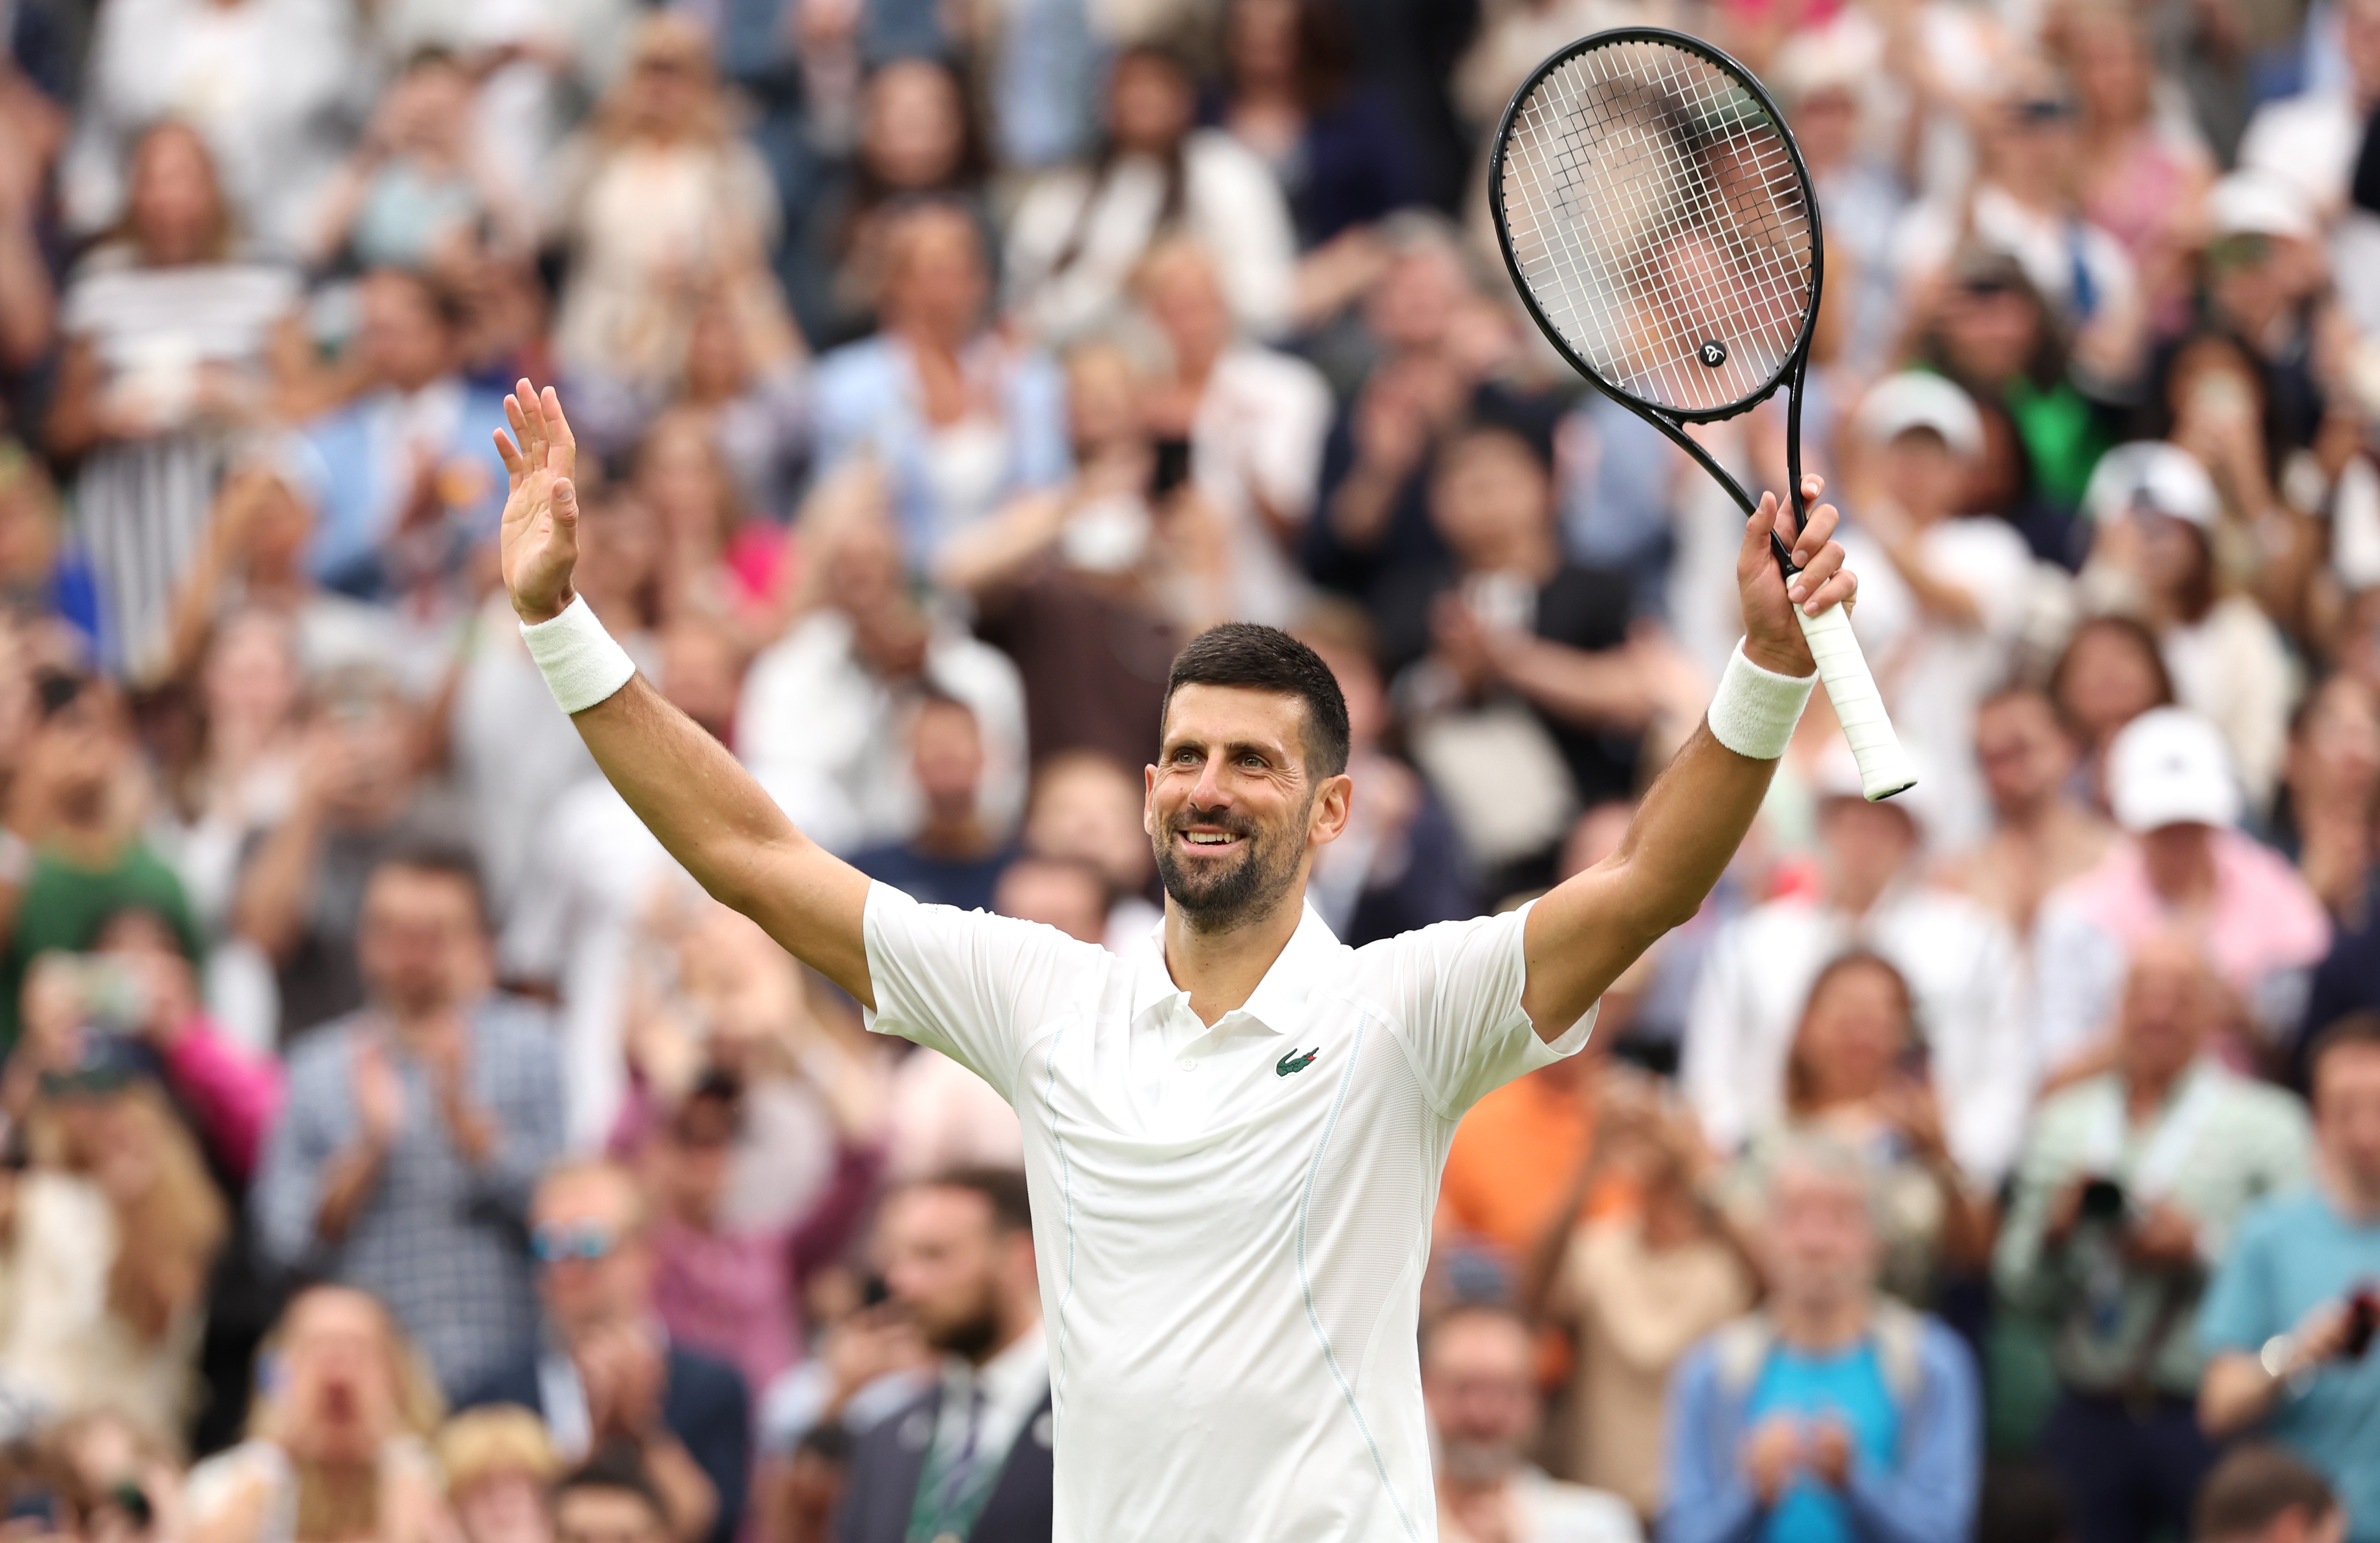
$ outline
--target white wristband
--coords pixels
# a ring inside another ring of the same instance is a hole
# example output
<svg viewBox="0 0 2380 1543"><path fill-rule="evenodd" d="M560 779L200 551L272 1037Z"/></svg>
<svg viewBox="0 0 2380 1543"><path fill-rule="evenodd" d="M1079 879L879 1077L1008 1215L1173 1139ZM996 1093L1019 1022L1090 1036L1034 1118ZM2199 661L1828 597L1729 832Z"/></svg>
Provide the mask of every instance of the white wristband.
<svg viewBox="0 0 2380 1543"><path fill-rule="evenodd" d="M608 699L625 686L637 668L624 649L608 634L582 597L577 597L557 615L537 624L521 623L521 634L559 707L573 715Z"/></svg>
<svg viewBox="0 0 2380 1543"><path fill-rule="evenodd" d="M1707 721L1714 737L1726 747L1753 759L1776 759L1783 755L1816 681L1816 673L1802 678L1780 674L1755 664L1747 658L1739 640L1707 711Z"/></svg>

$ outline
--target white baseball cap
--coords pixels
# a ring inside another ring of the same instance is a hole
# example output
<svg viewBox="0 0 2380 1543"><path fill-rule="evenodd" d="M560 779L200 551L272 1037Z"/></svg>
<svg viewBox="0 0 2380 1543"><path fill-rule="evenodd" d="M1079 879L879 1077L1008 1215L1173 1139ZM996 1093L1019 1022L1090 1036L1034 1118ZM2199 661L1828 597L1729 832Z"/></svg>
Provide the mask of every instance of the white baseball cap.
<svg viewBox="0 0 2380 1543"><path fill-rule="evenodd" d="M1972 400L1962 389L1942 376L1922 371L1903 371L1878 382L1863 399L1852 420L1859 432L1876 444L1888 443L1905 431L1926 428L1937 433L1952 450L1966 457L1979 455L1984 447L1982 420Z"/></svg>
<svg viewBox="0 0 2380 1543"><path fill-rule="evenodd" d="M2102 456L2085 488L2082 512L2095 525L2105 525L2122 517L2141 504L2209 531L2216 525L2220 508L2219 494L2204 467L2191 453L2165 441L2138 441L2115 447Z"/></svg>
<svg viewBox="0 0 2380 1543"><path fill-rule="evenodd" d="M2270 173L2244 169L2223 176L2209 190L2205 206L2212 233L2216 237L2253 234L2311 241L2319 237L2319 224L2304 194L2296 185Z"/></svg>
<svg viewBox="0 0 2380 1543"><path fill-rule="evenodd" d="M2183 822L2229 828L2240 819L2243 802L2220 733L2206 719L2180 707L2162 707L2139 714L2118 734L2107 753L2107 778L2113 813L2122 828L2136 834Z"/></svg>

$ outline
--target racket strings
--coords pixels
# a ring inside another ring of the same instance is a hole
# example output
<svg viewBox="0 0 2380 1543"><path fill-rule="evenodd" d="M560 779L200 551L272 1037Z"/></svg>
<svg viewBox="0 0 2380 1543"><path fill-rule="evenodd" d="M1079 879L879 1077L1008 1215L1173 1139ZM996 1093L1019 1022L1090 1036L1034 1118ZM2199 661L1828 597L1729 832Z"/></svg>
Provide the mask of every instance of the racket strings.
<svg viewBox="0 0 2380 1543"><path fill-rule="evenodd" d="M1755 397L1774 382L1799 341L1812 290L1814 247L1804 188L1782 132L1730 71L1682 48L1638 38L1575 55L1538 81L1513 118L1500 191L1516 261L1540 309L1578 355L1612 384L1657 407L1712 410Z"/></svg>

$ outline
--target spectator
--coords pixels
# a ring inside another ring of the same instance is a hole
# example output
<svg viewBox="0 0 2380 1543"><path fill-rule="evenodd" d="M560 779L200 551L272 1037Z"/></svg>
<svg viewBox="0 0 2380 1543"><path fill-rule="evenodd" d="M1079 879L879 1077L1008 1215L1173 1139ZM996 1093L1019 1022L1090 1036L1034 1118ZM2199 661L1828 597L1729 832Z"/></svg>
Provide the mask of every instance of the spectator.
<svg viewBox="0 0 2380 1543"><path fill-rule="evenodd" d="M382 95L353 153L327 183L304 228L304 257L318 269L346 258L364 269L393 268L426 272L450 271L483 236L516 253L531 246L536 231L523 217L525 203L483 152L473 133L480 83L465 61L432 46L415 54Z"/></svg>
<svg viewBox="0 0 2380 1543"><path fill-rule="evenodd" d="M657 1476L630 1451L607 1449L561 1479L552 1499L554 1543L665 1543L685 1534L674 1525L674 1507Z"/></svg>
<svg viewBox="0 0 2380 1543"><path fill-rule="evenodd" d="M965 208L990 234L990 213L979 201L989 164L965 87L957 72L939 58L907 56L886 59L868 73L858 107L858 139L847 167L840 169L797 217L779 266L803 334L821 351L856 341L876 329L880 286L886 276L888 231L905 200L945 198Z"/></svg>
<svg viewBox="0 0 2380 1543"><path fill-rule="evenodd" d="M2344 70L2334 73L2332 84L2264 104L2251 118L2237 149L2240 166L2283 179L2299 191L2320 223L2328 224L2345 209L2365 124L2380 99L2380 9L2366 0L2348 0L2338 7L2338 45Z"/></svg>
<svg viewBox="0 0 2380 1543"><path fill-rule="evenodd" d="M367 1535L389 1543L443 1543L453 1528L429 1440L443 1410L434 1381L389 1312L365 1292L340 1286L316 1286L292 1300L269 1343L279 1373L259 1391L248 1439L193 1468L186 1492L188 1535L199 1543L335 1543Z"/></svg>
<svg viewBox="0 0 2380 1543"><path fill-rule="evenodd" d="M2277 1034L2298 1023L2313 968L2329 946L2329 925L2319 902L2284 858L2233 828L2242 812L2222 745L2210 724L2180 709L2158 709L2140 716L2118 736L2109 752L2107 772L2116 820L2132 838L2044 901L2034 940L2035 1040L2046 1069L2068 1066L2092 1051L2115 1003L2128 951L2159 931L2177 929L2197 940L2232 999L2221 1011L2222 1027L2246 1029L2245 1054L2268 1052Z"/></svg>
<svg viewBox="0 0 2380 1543"><path fill-rule="evenodd" d="M843 529L813 553L827 601L755 660L745 680L737 715L743 757L818 838L844 850L905 841L918 832L926 813L901 725L926 695L940 694L965 704L974 713L986 761L977 812L993 834L1003 837L1016 820L1024 796L1025 709L1016 669L997 650L926 612L906 587L896 531L872 517Z"/></svg>
<svg viewBox="0 0 2380 1543"><path fill-rule="evenodd" d="M237 261L233 221L208 150L196 129L169 120L141 133L129 151L130 189L122 222L80 261L64 295L60 325L67 340L43 432L50 455L76 464L75 502L100 591L102 658L111 668L152 681L164 665L170 602L200 545L212 496L227 462L230 431L258 419L295 381L290 318L298 299L294 274L282 268Z"/></svg>
<svg viewBox="0 0 2380 1543"><path fill-rule="evenodd" d="M364 999L363 960L358 946L367 879L392 851L438 833L440 820L420 786L414 743L415 711L386 674L366 667L324 681L313 698L297 789L284 819L252 838L242 854L232 905L232 925L275 966L281 1040L357 1007Z"/></svg>
<svg viewBox="0 0 2380 1543"><path fill-rule="evenodd" d="M453 294L428 273L391 267L372 271L360 282L360 317L354 345L358 390L354 400L309 424L304 435L321 470L320 512L310 560L313 572L328 588L369 598L433 585L454 575L470 546L492 533L505 482L489 437L504 420L499 392L467 381L459 374L460 308Z"/></svg>
<svg viewBox="0 0 2380 1543"><path fill-rule="evenodd" d="M812 1275L841 1253L867 1209L882 1159L865 1132L836 1129L833 1174L803 1208L797 1225L742 1226L727 1211L735 1146L745 1113L742 1079L729 1072L712 1071L699 1080L645 1146L643 1162L653 1207L649 1243L656 1262L652 1292L655 1312L673 1341L736 1368L749 1389L765 1389L801 1357L804 1346L798 1307Z"/></svg>
<svg viewBox="0 0 2380 1543"><path fill-rule="evenodd" d="M783 628L794 569L786 531L777 523L750 517L724 456L700 413L672 410L653 422L636 452L633 490L659 516L665 541L663 602L667 618L710 617L725 626L747 647L773 639Z"/></svg>
<svg viewBox="0 0 2380 1543"><path fill-rule="evenodd" d="M1142 780L1123 762L1095 752L1079 751L1055 757L1039 768L1034 780L1023 833L1023 848L1035 856L1083 861L1098 870L1107 881L1110 901L1103 944L1119 954L1139 943L1160 918L1159 909L1148 897L1155 892L1156 869L1150 843L1141 824L1144 800Z"/></svg>
<svg viewBox="0 0 2380 1543"><path fill-rule="evenodd" d="M568 244L572 261L552 330L557 362L568 376L592 379L598 390L651 391L682 371L698 298L711 286L741 286L767 283L764 254L775 245L779 209L759 154L732 130L726 103L715 79L712 43L699 23L682 14L654 14L636 24L625 66L579 135L558 152L548 235Z"/></svg>
<svg viewBox="0 0 2380 1543"><path fill-rule="evenodd" d="M2009 686L1985 696L1975 707L1973 733L1984 789L1992 806L1993 828L1979 844L1950 859L1946 875L1954 885L2001 917L2020 939L2030 938L2042 900L2059 886L2093 868L2107 855L2116 834L2110 825L2073 796L2079 763L2078 747L2054 702L2041 689Z"/></svg>
<svg viewBox="0 0 2380 1543"><path fill-rule="evenodd" d="M1295 237L1281 189L1259 158L1229 134L1195 126L1196 86L1184 63L1160 47L1138 44L1118 55L1107 82L1105 135L1089 166L1047 174L1027 194L1012 221L1004 266L1010 310L1031 335L1054 345L1075 341L1115 319L1134 270L1165 226L1177 225L1218 258L1220 283L1240 324L1257 336L1277 336L1292 321L1295 297Z"/></svg>
<svg viewBox="0 0 2380 1543"><path fill-rule="evenodd" d="M2178 701L2220 727L2252 809L2266 809L2283 760L2293 683L2283 641L2270 619L2246 595L2221 594L2215 553L2222 508L2213 482L2196 458L2176 445L2140 442L2111 451L2095 473L2083 511L2095 529L2092 555L2080 581L2095 609L2135 615L2155 634Z"/></svg>
<svg viewBox="0 0 2380 1543"><path fill-rule="evenodd" d="M1936 1087L1941 1093L1949 1148L1972 1184L1994 1185L2014 1156L2036 1072L2024 1025L2015 941L1998 917L1968 899L1926 886L1917 871L1919 832L1914 815L1900 801L1872 805L1862 799L1849 755L1825 761L1818 829L1820 869L1815 894L1774 899L1723 924L1709 947L1694 987L1682 1053L1681 1082L1709 1139L1720 1152L1730 1152L1784 1111L1791 1041L1819 970L1838 954L1864 946L1892 965L1909 985Z"/></svg>
<svg viewBox="0 0 2380 1543"><path fill-rule="evenodd" d="M68 221L78 232L102 231L129 208L137 220L144 195L146 141L162 123L175 120L222 172L227 214L261 250L288 258L299 254L309 216L355 122L352 91L360 64L352 18L286 0L114 0L95 11L74 140L62 171L61 190Z"/></svg>
<svg viewBox="0 0 2380 1543"><path fill-rule="evenodd" d="M146 907L169 919L185 955L196 960L201 945L178 879L140 837L140 774L123 699L111 686L86 676L46 672L36 678L34 723L9 786L6 829L0 836L0 1049L14 1047L18 1034L19 997L30 961L48 949L77 951L90 946L110 917L128 907Z"/></svg>
<svg viewBox="0 0 2380 1543"><path fill-rule="evenodd" d="M1230 572L1230 614L1283 626L1296 621L1311 598L1296 557L1316 499L1323 444L1333 409L1327 384L1318 371L1301 359L1245 340L1231 310L1216 260L1208 249L1176 238L1157 244L1140 265L1135 289L1142 306L1163 337L1171 361L1171 381L1151 393L1145 412L1160 448L1187 443L1187 478L1221 520ZM1286 0L1253 0L1237 7L1235 15L1283 5ZM1311 14L1330 0L1288 0Z"/></svg>
<svg viewBox="0 0 2380 1543"><path fill-rule="evenodd" d="M924 810L923 821L905 844L863 848L850 859L862 872L925 902L977 910L990 909L992 891L1010 856L984 821L980 806L985 760L982 735L971 708L954 699L929 696L919 703L909 723L912 772Z"/></svg>
<svg viewBox="0 0 2380 1543"><path fill-rule="evenodd" d="M494 1406L465 1412L447 1420L436 1434L435 1450L461 1543L554 1543L554 1529L547 1492L560 1474L560 1463L543 1424L532 1413L516 1407Z"/></svg>
<svg viewBox="0 0 2380 1543"><path fill-rule="evenodd" d="M2272 1448L2252 1445L2233 1451L2209 1476L2194 1511L2192 1537L2196 1543L2304 1543L2340 1537L2345 1521L2338 1499L2314 1470Z"/></svg>
<svg viewBox="0 0 2380 1543"><path fill-rule="evenodd" d="M14 1183L6 1262L6 1312L0 1323L0 1373L12 1395L59 1415L125 1410L149 1440L176 1442L197 1404L196 1364L209 1274L228 1231L225 1209L199 1152L132 1042L117 1037L132 1027L115 1018L140 989L121 961L52 954L39 961L25 991L27 1038L10 1064L11 1082L39 1089L30 1107L10 1099L31 1164Z"/></svg>
<svg viewBox="0 0 2380 1543"><path fill-rule="evenodd" d="M1014 660L1026 687L1029 743L1040 758L1085 746L1136 759L1146 754L1147 725L1160 711L1165 669L1183 640L1232 612L1231 536L1214 501L1191 476L1195 469L1182 443L1153 439L1144 419L1141 376L1123 349L1093 342L1072 350L1067 361L1068 408L1077 473L1061 489L1026 493L945 546L934 577L976 601L978 634Z"/></svg>
<svg viewBox="0 0 2380 1543"><path fill-rule="evenodd" d="M1622 1499L1643 1518L1655 1518L1662 1506L1660 1435L1666 1390L1679 1360L1704 1336L1751 1307L1757 1282L1723 1219L1703 1197L1714 1163L1687 1110L1657 1086L1614 1067L1599 1079L1595 1138L1577 1162L1569 1192L1537 1241L1524 1281L1524 1299L1571 1329L1577 1350L1571 1373L1566 1474Z"/></svg>
<svg viewBox="0 0 2380 1543"><path fill-rule="evenodd" d="M1394 725L1392 704L1368 645L1369 628L1343 611L1317 614L1299 635L1330 666L1348 705L1351 735L1350 767L1355 788L1348 829L1318 857L1308 893L1333 932L1353 946L1473 914L1478 909L1473 876L1458 833L1442 802L1410 765L1382 747ZM1500 1088L1481 1101L1491 1102L1506 1091Z"/></svg>
<svg viewBox="0 0 2380 1543"><path fill-rule="evenodd" d="M1985 445L1982 419L1963 390L1935 375L1912 371L1887 378L1864 396L1849 428L1862 448L1865 476L1856 505L1860 526L1845 552L1863 577L1858 631L1900 735L1927 778L1928 837L1939 848L1952 851L1980 837L1987 820L1974 742L1977 704L2007 676L2030 600L2033 560L2022 538L2004 521L1988 515L1960 515L1962 497Z"/></svg>
<svg viewBox="0 0 2380 1543"><path fill-rule="evenodd" d="M743 510L759 519L782 524L793 515L809 452L810 406L809 362L804 340L778 295L764 286L715 291L696 314L687 346L682 407L702 429L732 480Z"/></svg>
<svg viewBox="0 0 2380 1543"><path fill-rule="evenodd" d="M531 1282L517 1243L532 1182L558 1148L563 1113L559 1066L541 1012L492 991L491 951L476 871L466 856L425 845L398 851L374 864L364 882L356 945L367 995L364 1008L315 1030L290 1056L288 1106L269 1138L254 1192L263 1245L284 1266L372 1293L421 1345L443 1388L461 1392L528 1349L535 1332Z"/></svg>
<svg viewBox="0 0 2380 1543"><path fill-rule="evenodd" d="M726 1543L736 1535L750 1477L749 1394L735 1367L686 1348L656 1331L655 1256L646 1202L633 1173L613 1164L585 1162L555 1168L540 1182L528 1218L547 1327L542 1346L494 1366L464 1403L516 1403L541 1415L565 1461L614 1452L634 1456L649 1474L674 1543ZM556 1504L556 1534L562 1543L574 1537L567 1503Z"/></svg>
<svg viewBox="0 0 2380 1543"><path fill-rule="evenodd" d="M1649 639L1629 646L1629 587L1622 577L1570 562L1561 550L1549 469L1525 437L1507 429L1481 424L1451 434L1436 461L1429 495L1431 520L1453 560L1441 570L1409 569L1402 582L1384 583L1374 608L1383 623L1379 650L1391 671L1411 670L1395 683L1413 720L1415 757L1452 814L1475 862L1489 871L1545 857L1576 813L1589 803L1628 793L1635 782L1638 741L1669 703L1660 691L1670 657Z"/></svg>
<svg viewBox="0 0 2380 1543"><path fill-rule="evenodd" d="M1536 1435L1540 1414L1533 1376L1531 1334L1525 1320L1505 1309L1473 1306L1453 1307L1432 1323L1426 1333L1421 1365L1425 1402L1433 1430L1439 1533L1449 1543L1636 1543L1643 1534L1633 1513L1617 1496L1548 1477L1524 1456Z"/></svg>
<svg viewBox="0 0 2380 1543"><path fill-rule="evenodd" d="M2374 841L2375 778L2380 778L2380 711L2375 711L2374 689L2360 677L2341 671L2312 693L2297 715L2286 780L2284 840L2294 836L2298 869L2329 912L2334 929L2329 952L2313 972L2304 1013L2290 1055L2290 1082L2303 1088L2306 1051L2319 1030L2353 1012L2380 1007L2380 948L2374 948L2374 928L2380 925L2380 844Z"/></svg>
<svg viewBox="0 0 2380 1543"><path fill-rule="evenodd" d="M926 202L901 212L885 225L879 333L823 356L814 376L818 467L825 473L864 454L883 475L908 560L914 567L929 567L949 540L1018 492L1057 485L1068 472L1062 383L1046 356L1018 348L985 327L990 282L981 235L968 212L947 202Z"/></svg>
<svg viewBox="0 0 2380 1543"><path fill-rule="evenodd" d="M2290 1095L2240 1079L2204 1053L2220 1016L2217 982L2196 941L2159 932L2132 948L2117 1024L2112 1067L2046 1099L2026 1142L1993 1267L1999 1288L2013 1307L2046 1317L2058 1327L2054 1357L2062 1393L2042 1433L2042 1456L2062 1476L2082 1543L2118 1543L2185 1524L2190 1502L2215 1455L2197 1424L2194 1402L2205 1357L2194 1336L2208 1261L2221 1257L2242 1214L2258 1197L2295 1185L2307 1169L2305 1118Z"/></svg>
<svg viewBox="0 0 2380 1543"><path fill-rule="evenodd" d="M2103 812L2109 805L2106 759L2116 736L2135 718L2155 708L2176 706L2172 679L2152 632L2139 621L2124 616L2105 615L2087 618L2075 628L2054 667L2046 688L2061 718L2083 751L2083 773L2093 805Z"/></svg>
<svg viewBox="0 0 2380 1543"><path fill-rule="evenodd" d="M1051 1535L1053 1482L1050 1374L1031 1241L1032 1218L1021 1171L962 1170L912 1183L889 1198L880 1227L878 1246L890 1291L941 1358L941 1377L921 1394L861 1433L854 1448L846 1501L837 1524L839 1543L898 1543L903 1538L958 1536L991 1543L1027 1543Z"/></svg>
<svg viewBox="0 0 2380 1543"><path fill-rule="evenodd" d="M2380 1415L2380 1359L2370 1353L2380 1281L2380 1019L2367 1014L2341 1020L2316 1040L2310 1056L2314 1148L2311 1186L2263 1201L2241 1217L2216 1267L2200 1314L2199 1333L2210 1355L2197 1400L2202 1426L2217 1440L2253 1428L2319 1469L2337 1488L2355 1543L2380 1537L2380 1475L2368 1461L2370 1430Z"/></svg>
<svg viewBox="0 0 2380 1543"><path fill-rule="evenodd" d="M1987 1200L1973 1187L1948 1148L1940 1104L1915 1023L1911 989L1900 970L1876 954L1855 951L1836 955L1812 983L1786 1062L1782 1117L1749 1139L1730 1175L1730 1198L1740 1227L1752 1228L1767 1188L1764 1174L1779 1152L1814 1135L1824 1135L1863 1154L1870 1166L1881 1288L1918 1306L1929 1306L1944 1282L1979 1275L1988 1263L1994 1221Z"/></svg>
<svg viewBox="0 0 2380 1543"><path fill-rule="evenodd" d="M1871 1222L1869 1170L1857 1152L1818 1139L1781 1155L1771 1170L1761 1254L1771 1289L1767 1308L1718 1330L1686 1356L1672 1380L1666 1421L1664 1538L1673 1543L1741 1537L1881 1537L1954 1543L1969 1534L1980 1475L1980 1395L1970 1353L1949 1329L1876 1293L1878 1240Z"/></svg>

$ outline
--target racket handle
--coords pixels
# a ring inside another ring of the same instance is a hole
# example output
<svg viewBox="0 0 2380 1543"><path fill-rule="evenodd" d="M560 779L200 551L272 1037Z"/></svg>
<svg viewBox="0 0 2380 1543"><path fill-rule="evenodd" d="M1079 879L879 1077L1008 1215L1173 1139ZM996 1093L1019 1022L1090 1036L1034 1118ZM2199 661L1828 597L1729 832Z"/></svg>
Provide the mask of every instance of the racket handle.
<svg viewBox="0 0 2380 1543"><path fill-rule="evenodd" d="M1837 603L1815 618L1794 608L1821 676L1857 764L1865 798L1874 803L1912 787L1918 778L1891 724L1872 674L1854 636L1845 606Z"/></svg>

